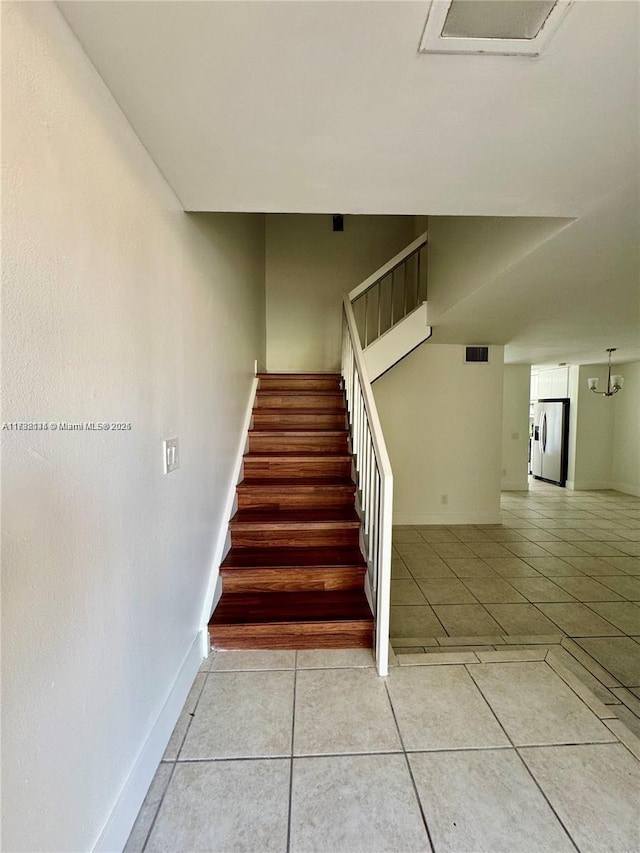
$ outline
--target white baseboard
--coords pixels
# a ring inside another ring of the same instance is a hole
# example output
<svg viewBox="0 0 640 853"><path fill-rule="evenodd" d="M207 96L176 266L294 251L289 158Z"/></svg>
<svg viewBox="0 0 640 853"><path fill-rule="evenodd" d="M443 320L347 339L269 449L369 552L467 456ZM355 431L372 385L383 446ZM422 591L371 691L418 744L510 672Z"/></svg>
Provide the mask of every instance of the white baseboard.
<svg viewBox="0 0 640 853"><path fill-rule="evenodd" d="M465 525L488 524L501 524L501 517L498 509L494 512L464 512L432 513L394 513L393 524L398 525Z"/></svg>
<svg viewBox="0 0 640 853"><path fill-rule="evenodd" d="M150 730L116 799L115 803L95 844L92 849L93 853L111 853L121 851L124 847L182 709L202 661L202 639L200 631L195 637L164 703Z"/></svg>
<svg viewBox="0 0 640 853"><path fill-rule="evenodd" d="M640 497L640 486L634 484L617 481L595 481L581 481L577 483L574 481L567 481L566 488L577 491L589 491L612 490L631 495Z"/></svg>
<svg viewBox="0 0 640 853"><path fill-rule="evenodd" d="M526 479L519 481L507 481L501 484L501 491L527 491L529 487L528 480Z"/></svg>
<svg viewBox="0 0 640 853"><path fill-rule="evenodd" d="M600 480L576 480L572 482L574 490L579 491L592 491L607 490L613 488L612 484L608 481Z"/></svg>
<svg viewBox="0 0 640 853"><path fill-rule="evenodd" d="M255 377L252 382L246 408L234 464L228 488L224 511L222 517L223 521L217 539L212 558L211 572L201 618L201 625L203 630L207 630L208 623L212 612L220 596L215 594L219 584L219 567L224 558L227 545L228 533L228 523L233 513L236 496L236 487L240 479L247 440L259 380Z"/></svg>
<svg viewBox="0 0 640 853"><path fill-rule="evenodd" d="M626 483L617 481L610 484L609 488L623 493L635 496L640 497L640 487L636 484Z"/></svg>

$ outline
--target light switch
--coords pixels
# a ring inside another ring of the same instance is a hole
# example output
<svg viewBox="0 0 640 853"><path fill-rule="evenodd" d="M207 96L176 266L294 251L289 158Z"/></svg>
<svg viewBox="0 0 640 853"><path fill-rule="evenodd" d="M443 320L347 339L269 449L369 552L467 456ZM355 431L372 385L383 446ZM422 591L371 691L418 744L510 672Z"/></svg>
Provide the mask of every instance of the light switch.
<svg viewBox="0 0 640 853"><path fill-rule="evenodd" d="M178 442L178 438L177 438L163 440L164 462L164 473L167 474L179 467Z"/></svg>

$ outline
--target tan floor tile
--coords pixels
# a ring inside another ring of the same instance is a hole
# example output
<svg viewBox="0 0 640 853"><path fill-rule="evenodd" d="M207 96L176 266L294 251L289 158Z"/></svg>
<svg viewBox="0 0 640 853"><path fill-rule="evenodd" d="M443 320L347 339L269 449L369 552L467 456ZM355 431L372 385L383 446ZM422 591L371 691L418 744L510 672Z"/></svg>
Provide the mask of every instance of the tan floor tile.
<svg viewBox="0 0 640 853"><path fill-rule="evenodd" d="M278 853L286 848L287 837L290 760L272 760L200 762L177 764L146 848L149 853L169 853L173 851L216 850L232 850L238 853L253 853L257 850L272 853Z"/></svg>
<svg viewBox="0 0 640 853"><path fill-rule="evenodd" d="M429 579L420 579L418 583L423 594L431 605L437 604L476 603L476 600L467 587L458 578L433 578Z"/></svg>
<svg viewBox="0 0 640 853"><path fill-rule="evenodd" d="M384 679L379 678L373 668L354 669L300 670L297 674L295 708L294 755L310 755L346 753L383 752L400 750L401 746L386 690Z"/></svg>
<svg viewBox="0 0 640 853"><path fill-rule="evenodd" d="M237 671L260 670L279 670L294 669L296 664L296 650L233 650L231 651L215 651L210 657L210 671Z"/></svg>
<svg viewBox="0 0 640 853"><path fill-rule="evenodd" d="M628 555L636 555L640 554L640 543L628 541L603 542L586 543L584 544L590 546L583 549L594 556L609 557L616 557Z"/></svg>
<svg viewBox="0 0 640 853"><path fill-rule="evenodd" d="M492 542L488 543L470 543L470 548L473 552L471 556L476 556L483 559L493 558L496 557L501 558L511 557L514 555L503 545L496 542ZM513 543L516 544L523 544L521 543Z"/></svg>
<svg viewBox="0 0 640 853"><path fill-rule="evenodd" d="M631 601L640 602L640 578L626 575L620 576L607 576L602 578L602 584L615 592Z"/></svg>
<svg viewBox="0 0 640 853"><path fill-rule="evenodd" d="M469 604L467 605L435 605L433 609L445 628L450 637L481 635L502 634L501 626L493 619L481 604Z"/></svg>
<svg viewBox="0 0 640 853"><path fill-rule="evenodd" d="M527 557L526 562L543 575L548 577L571 576L583 576L583 572L561 558L548 556L549 557Z"/></svg>
<svg viewBox="0 0 640 853"><path fill-rule="evenodd" d="M358 853L366 851L424 853L430 846L405 758L400 755L363 755L298 758L293 760L291 803L291 852Z"/></svg>
<svg viewBox="0 0 640 853"><path fill-rule="evenodd" d="M180 760L197 759L286 756L291 754L291 742L294 671L254 671L250 672L212 672L208 677L179 756Z"/></svg>
<svg viewBox="0 0 640 853"><path fill-rule="evenodd" d="M573 603L538 604L539 609L570 637L605 636L620 634L620 630L597 614L591 607L578 602ZM594 602L593 607L599 606Z"/></svg>
<svg viewBox="0 0 640 853"><path fill-rule="evenodd" d="M436 637L446 633L430 605L418 606L397 605L390 608L390 637Z"/></svg>
<svg viewBox="0 0 640 853"><path fill-rule="evenodd" d="M415 666L452 665L457 664L478 663L478 657L471 651L456 652L452 650L443 648L439 653L434 651L405 655L399 661L400 666Z"/></svg>
<svg viewBox="0 0 640 853"><path fill-rule="evenodd" d="M637 818L637 800L640 787L640 764L620 743L552 747L520 750L521 756L533 774L557 814L583 853L599 853L603 851L634 851L640 849L640 823Z"/></svg>
<svg viewBox="0 0 640 853"><path fill-rule="evenodd" d="M415 580L411 579L400 579L398 580L392 579L391 584L391 605L408 605L427 604L426 600Z"/></svg>
<svg viewBox="0 0 640 853"><path fill-rule="evenodd" d="M450 542L442 543L437 543L432 546L437 555L446 560L448 558L473 558L474 554L470 547L459 541L455 543Z"/></svg>
<svg viewBox="0 0 640 853"><path fill-rule="evenodd" d="M469 673L477 684L499 720L516 746L588 742L600 742L613 740L611 734L598 718L547 664L542 662L481 664L469 667Z"/></svg>
<svg viewBox="0 0 640 853"><path fill-rule="evenodd" d="M586 602L590 601L623 600L617 594L594 578L583 576L581 577L563 577L553 578L554 582L571 594L579 601Z"/></svg>
<svg viewBox="0 0 640 853"><path fill-rule="evenodd" d="M535 605L528 603L526 604L489 604L485 606L507 634L552 634L556 632L558 626L545 617Z"/></svg>
<svg viewBox="0 0 640 853"><path fill-rule="evenodd" d="M424 541L419 532L415 528L411 527L402 528L394 527L392 537L394 545L402 544L421 543Z"/></svg>
<svg viewBox="0 0 640 853"><path fill-rule="evenodd" d="M412 754L409 760L436 851L510 853L517 851L535 851L539 853L557 853L574 850L573 845L514 750L470 751Z"/></svg>
<svg viewBox="0 0 640 853"><path fill-rule="evenodd" d="M544 544L544 547L547 552L555 556L562 557L574 557L585 556L586 551L583 547L588 543L584 542L580 542L580 547L569 542L560 542L548 542Z"/></svg>
<svg viewBox="0 0 640 853"><path fill-rule="evenodd" d="M466 586L481 603L520 602L525 602L526 600L514 587L514 586L503 579L470 578L464 581Z"/></svg>
<svg viewBox="0 0 640 853"><path fill-rule="evenodd" d="M513 556L511 557L504 557L486 558L487 564L496 572L501 576L507 579L517 577L540 577L540 573L521 558Z"/></svg>
<svg viewBox="0 0 640 853"><path fill-rule="evenodd" d="M616 679L625 687L640 687L640 645L628 637L620 636L618 637L586 638L578 640L578 644ZM616 683L610 686L621 686Z"/></svg>
<svg viewBox="0 0 640 853"><path fill-rule="evenodd" d="M480 558L459 559L453 558L447 558L446 562L455 575L460 578L477 577L498 577L498 575L485 561Z"/></svg>
<svg viewBox="0 0 640 853"><path fill-rule="evenodd" d="M544 543L544 547L534 542L522 542L520 543L507 543L507 547L512 553L519 557L525 558L538 557L540 558L549 556L550 551L546 546L557 547L565 544L561 542L550 542Z"/></svg>
<svg viewBox="0 0 640 853"><path fill-rule="evenodd" d="M595 602L590 605L591 609L625 633L631 635L640 633L640 607L632 602Z"/></svg>
<svg viewBox="0 0 640 853"><path fill-rule="evenodd" d="M543 577L535 578L514 578L510 581L513 587L525 596L530 602L547 602L574 601L573 597L565 590L548 579Z"/></svg>
<svg viewBox="0 0 640 853"><path fill-rule="evenodd" d="M623 557L602 557L603 561L613 567L618 571L622 570L624 572L631 575L636 576L640 575L640 558L631 556L627 556Z"/></svg>
<svg viewBox="0 0 640 853"><path fill-rule="evenodd" d="M567 557L565 558L568 563L578 569L583 573L589 576L604 576L618 573L617 569L609 564L602 558L591 556L584 556L582 557Z"/></svg>
<svg viewBox="0 0 640 853"><path fill-rule="evenodd" d="M408 567L411 568L412 563L428 558L432 558L437 557L431 546L421 540L419 543L394 543L397 552Z"/></svg>
<svg viewBox="0 0 640 853"><path fill-rule="evenodd" d="M414 579L429 578L453 578L455 576L450 567L441 558L435 557L412 561L410 567L411 574Z"/></svg>
<svg viewBox="0 0 640 853"><path fill-rule="evenodd" d="M405 747L408 751L421 750L493 747L510 745L488 706L464 667L456 666L414 667L394 668L388 679L389 692Z"/></svg>
<svg viewBox="0 0 640 853"><path fill-rule="evenodd" d="M348 648L346 649L318 649L298 650L297 655L297 669L335 668L370 667L375 665L374 657L371 649Z"/></svg>

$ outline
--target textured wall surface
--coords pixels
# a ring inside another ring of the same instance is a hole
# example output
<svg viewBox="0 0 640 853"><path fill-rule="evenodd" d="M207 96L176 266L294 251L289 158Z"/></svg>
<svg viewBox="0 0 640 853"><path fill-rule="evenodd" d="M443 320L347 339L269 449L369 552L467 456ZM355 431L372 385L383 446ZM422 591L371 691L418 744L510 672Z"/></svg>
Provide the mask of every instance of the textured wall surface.
<svg viewBox="0 0 640 853"><path fill-rule="evenodd" d="M341 307L344 294L363 281L413 240L416 223L414 217L386 216L349 216L344 219L344 232L333 233L331 215L278 214L266 216L267 367L271 371L323 371L339 369L341 348Z"/></svg>
<svg viewBox="0 0 640 853"><path fill-rule="evenodd" d="M501 484L503 490L526 490L528 486L529 408L530 375L531 369L529 365L504 365L502 442L502 479Z"/></svg>
<svg viewBox="0 0 640 853"><path fill-rule="evenodd" d="M374 394L394 474L394 522L401 524L457 524L498 523L499 517L501 456L502 452L503 347L491 347L489 364L464 364L464 346L434 344L426 342L373 384ZM448 503L441 503L444 494Z"/></svg>
<svg viewBox="0 0 640 853"><path fill-rule="evenodd" d="M4 421L131 422L131 431L3 431L3 849L14 851L75 851L91 849L198 633L216 537L227 520L222 515L256 359L264 361L264 220L262 216L185 214L99 78L53 3L3 4L3 417ZM166 477L162 469L162 439L175 436L180 440L180 469Z"/></svg>

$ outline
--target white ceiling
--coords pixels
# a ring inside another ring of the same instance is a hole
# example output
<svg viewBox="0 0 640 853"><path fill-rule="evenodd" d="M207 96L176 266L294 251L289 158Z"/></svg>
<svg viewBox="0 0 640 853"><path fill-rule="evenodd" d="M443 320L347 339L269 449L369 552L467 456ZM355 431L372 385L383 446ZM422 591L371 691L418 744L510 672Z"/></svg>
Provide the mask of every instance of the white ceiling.
<svg viewBox="0 0 640 853"><path fill-rule="evenodd" d="M638 162L638 3L577 0L540 60L520 57L425 55L417 53L429 2L243 2L110 2L71 2L58 3L110 90L187 210L482 215L575 216L627 178Z"/></svg>
<svg viewBox="0 0 640 853"><path fill-rule="evenodd" d="M640 359L640 290L638 264L639 86L640 3L617 0L576 0L542 57L424 55L417 52L429 5L427 1L287 2L132 0L125 2L71 0L57 3L121 108L187 210L407 214L438 216L571 217L577 221L509 269L482 282L467 297L434 318L434 341L505 343L508 361L588 363L606 359L605 346L620 346L619 360Z"/></svg>

